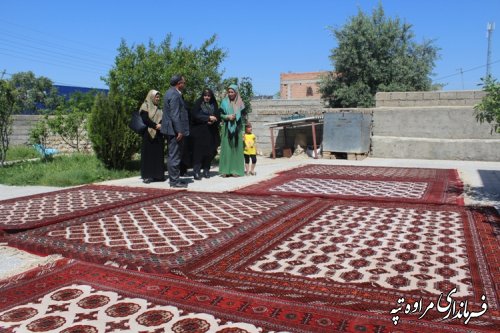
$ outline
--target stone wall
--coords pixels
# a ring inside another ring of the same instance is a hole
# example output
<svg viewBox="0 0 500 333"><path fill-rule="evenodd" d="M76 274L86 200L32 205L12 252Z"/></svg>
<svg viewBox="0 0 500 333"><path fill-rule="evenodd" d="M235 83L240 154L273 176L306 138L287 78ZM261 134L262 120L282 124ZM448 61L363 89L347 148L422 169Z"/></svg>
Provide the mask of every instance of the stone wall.
<svg viewBox="0 0 500 333"><path fill-rule="evenodd" d="M9 138L10 140L10 145L29 145L29 139L30 131L37 122L43 119L43 116L37 115L15 115L13 118L13 131ZM50 135L47 141L47 146L51 148L56 148L59 152L68 153L76 151L77 150L62 140L62 138L58 135ZM90 152L92 149L90 142L86 139L79 143L80 149L82 151ZM84 132L84 138L86 138L86 134Z"/></svg>
<svg viewBox="0 0 500 333"><path fill-rule="evenodd" d="M297 113L307 117L320 116L327 112L358 112L371 113L373 117L370 156L385 158L407 158L467 160L500 161L500 134L491 132L491 127L487 124L479 124L475 119L473 106L477 104L485 94L481 91L455 91L437 92L394 92L378 93L376 97L377 107L369 109L334 109L326 107L321 100L252 100L253 112L247 117L253 125L253 130L257 137L258 154L269 156L271 152L270 130L266 124L279 121ZM311 126L286 130L287 142L283 130L274 129L277 148L294 147L298 143L313 146ZM28 143L29 130L41 116L14 116L14 132L10 137L12 145ZM74 150L56 136L52 136L49 141L50 146L64 152ZM323 125L316 126L317 145L321 143L323 135ZM88 143L86 149L91 149Z"/></svg>

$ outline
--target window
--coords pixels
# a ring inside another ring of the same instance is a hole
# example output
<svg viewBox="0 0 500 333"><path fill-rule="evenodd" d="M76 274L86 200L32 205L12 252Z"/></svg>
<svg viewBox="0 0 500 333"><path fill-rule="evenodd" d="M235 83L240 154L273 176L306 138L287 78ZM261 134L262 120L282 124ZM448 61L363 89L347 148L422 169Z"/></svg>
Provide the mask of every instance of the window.
<svg viewBox="0 0 500 333"><path fill-rule="evenodd" d="M306 96L313 96L313 92L312 87L308 86L310 87L307 87L306 94Z"/></svg>

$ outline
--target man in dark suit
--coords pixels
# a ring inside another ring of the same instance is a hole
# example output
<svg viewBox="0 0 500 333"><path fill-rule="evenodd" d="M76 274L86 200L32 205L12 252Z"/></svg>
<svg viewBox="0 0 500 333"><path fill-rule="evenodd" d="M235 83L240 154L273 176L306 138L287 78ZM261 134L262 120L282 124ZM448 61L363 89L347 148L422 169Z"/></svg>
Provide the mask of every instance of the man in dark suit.
<svg viewBox="0 0 500 333"><path fill-rule="evenodd" d="M189 135L189 123L188 112L185 107L184 101L182 97L182 91L184 90L185 80L182 75L174 75L170 81L170 87L164 95L163 115L160 132L166 136L168 147L168 170L170 187L179 188L186 188L187 184L181 182L179 178L180 174L180 165L182 153L184 138Z"/></svg>

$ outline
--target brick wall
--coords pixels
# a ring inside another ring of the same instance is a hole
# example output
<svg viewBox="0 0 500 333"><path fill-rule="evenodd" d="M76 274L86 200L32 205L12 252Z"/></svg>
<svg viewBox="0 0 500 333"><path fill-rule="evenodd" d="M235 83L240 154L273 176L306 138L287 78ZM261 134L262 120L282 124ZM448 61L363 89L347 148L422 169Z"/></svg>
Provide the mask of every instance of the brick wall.
<svg viewBox="0 0 500 333"><path fill-rule="evenodd" d="M305 73L282 73L280 76L280 98L285 100L296 99L320 99L321 97L319 91L319 81L321 76L328 72L307 72Z"/></svg>

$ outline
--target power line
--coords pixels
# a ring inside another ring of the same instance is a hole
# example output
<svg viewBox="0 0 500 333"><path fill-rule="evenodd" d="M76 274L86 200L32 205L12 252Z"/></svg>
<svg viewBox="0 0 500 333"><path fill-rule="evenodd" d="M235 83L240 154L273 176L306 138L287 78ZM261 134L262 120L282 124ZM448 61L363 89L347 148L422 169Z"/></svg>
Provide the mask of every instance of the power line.
<svg viewBox="0 0 500 333"><path fill-rule="evenodd" d="M106 55L110 50L98 47L99 46L92 45L78 41L66 38L60 36L45 32L25 26L14 23L0 19L0 22L2 22L18 28L21 28L35 32L44 36L51 36L57 39L58 40L65 40L78 45L86 45L90 47L91 49L96 50L101 50L105 52L106 52ZM79 51L88 52L88 50L86 49L79 49L81 50ZM20 29L16 29L17 32Z"/></svg>
<svg viewBox="0 0 500 333"><path fill-rule="evenodd" d="M468 72L486 67L486 65L480 65L482 66L478 66L465 70L461 71L460 73L456 73L444 76L433 80L434 81L439 81L447 78L452 77L459 75L460 75L463 73ZM490 63L493 64L500 62L500 59L497 60L492 62Z"/></svg>
<svg viewBox="0 0 500 333"><path fill-rule="evenodd" d="M49 49L42 47L35 46L14 40L5 39L4 36L0 37L0 41L2 41L2 44L8 44L16 48L20 48L29 49L35 50L37 52L39 51L49 55L54 55L66 58L69 58L73 60L78 60L89 63L94 64L99 64L103 66L110 67L110 64L101 61L94 58L84 57L81 56L81 53L78 53L78 55L66 52L58 52L53 49ZM3 45L6 46L8 45Z"/></svg>

